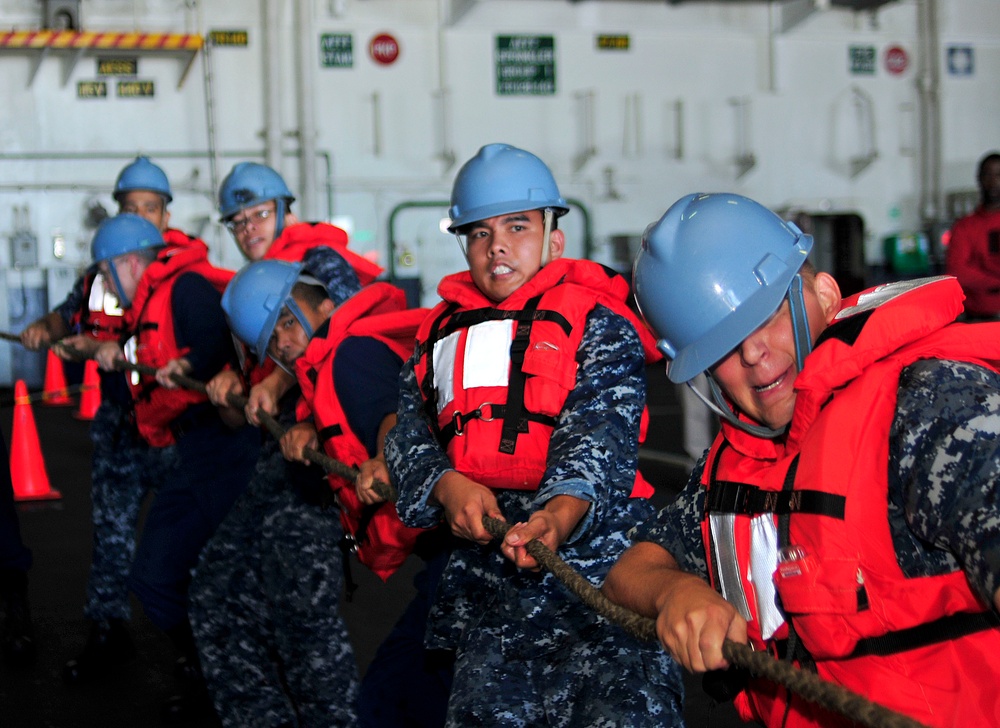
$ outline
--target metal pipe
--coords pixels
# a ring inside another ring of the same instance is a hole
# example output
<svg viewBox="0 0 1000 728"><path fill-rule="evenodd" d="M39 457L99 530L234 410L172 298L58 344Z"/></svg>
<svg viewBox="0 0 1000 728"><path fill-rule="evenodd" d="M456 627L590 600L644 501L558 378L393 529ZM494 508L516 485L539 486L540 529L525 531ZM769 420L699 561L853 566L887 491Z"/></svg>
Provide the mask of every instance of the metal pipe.
<svg viewBox="0 0 1000 728"><path fill-rule="evenodd" d="M208 43L203 50L202 61L203 65L207 136L209 168L209 180L212 191L217 190L221 184L219 168L221 163L218 150L213 78L212 55L212 44Z"/></svg>
<svg viewBox="0 0 1000 728"><path fill-rule="evenodd" d="M50 152L4 152L0 157L0 162L19 161L89 161L134 160L136 152L97 152L55 151ZM108 182L54 183L18 182L0 184L0 191L40 190L45 191L84 191L102 193L110 190ZM211 159L214 152L198 150L144 150L144 154L152 159ZM333 167L331 153L325 150L316 150L315 155L325 161L325 185L327 197L327 219L333 218L334 210L334 187L332 179ZM243 160L250 159L265 159L264 150L231 150L214 153L219 157ZM188 191L204 195L215 203L218 186L214 184L211 190L201 190L191 187ZM287 151L283 156L297 156L297 151Z"/></svg>
<svg viewBox="0 0 1000 728"><path fill-rule="evenodd" d="M451 203L446 200L410 200L398 204L391 210L388 220L388 231L387 274L390 281L395 280L396 242L396 235L395 226L397 217L404 211L409 209L434 207L448 209Z"/></svg>
<svg viewBox="0 0 1000 728"><path fill-rule="evenodd" d="M305 219L316 219L316 169L315 164L317 132L316 128L314 94L312 44L300 41L296 46L296 57L298 69L295 82L297 101L299 150L299 174L300 212ZM295 37L301 39L309 38L314 25L313 0L296 0L295 7Z"/></svg>
<svg viewBox="0 0 1000 728"><path fill-rule="evenodd" d="M325 171L324 180L324 187L326 195L327 220L332 221L334 214L334 197L333 166L332 155L327 151L317 151L316 156L320 157L324 162Z"/></svg>
<svg viewBox="0 0 1000 728"><path fill-rule="evenodd" d="M446 0L439 0L437 8L438 17L437 38L437 65L438 89L435 95L437 100L437 107L439 115L438 123L440 137L438 157L442 164L442 175L448 172L454 165L457 157L451 147L451 101L450 90L447 83L447 76L446 47L444 35L446 25L445 21L446 11L445 4Z"/></svg>
<svg viewBox="0 0 1000 728"><path fill-rule="evenodd" d="M280 87L277 80L279 65L281 61L279 54L281 44L278 37L281 27L280 0L263 0L263 34L262 46L264 67L262 89L264 109L264 160L266 164L280 172L281 142L281 102Z"/></svg>
<svg viewBox="0 0 1000 728"><path fill-rule="evenodd" d="M928 226L938 221L942 212L941 187L941 130L939 90L940 82L938 65L939 45L937 14L937 0L921 0L917 3L918 39L920 50L918 56L920 65L916 81L920 104L920 213L923 225Z"/></svg>

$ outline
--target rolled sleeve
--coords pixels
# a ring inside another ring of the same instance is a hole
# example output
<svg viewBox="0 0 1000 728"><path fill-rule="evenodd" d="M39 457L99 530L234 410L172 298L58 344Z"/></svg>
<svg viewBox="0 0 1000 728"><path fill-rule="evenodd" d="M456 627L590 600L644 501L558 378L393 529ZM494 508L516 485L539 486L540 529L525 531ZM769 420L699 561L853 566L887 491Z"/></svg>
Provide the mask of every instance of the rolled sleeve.
<svg viewBox="0 0 1000 728"><path fill-rule="evenodd" d="M595 521L603 519L609 509L631 494L638 462L638 434L642 410L645 404L646 388L643 348L635 329L625 318L599 305L589 314L576 359L578 367L574 389L568 395L550 439L547 468L534 503L539 507L556 495L564 494L590 501L591 506L567 541L569 545L589 533Z"/></svg>

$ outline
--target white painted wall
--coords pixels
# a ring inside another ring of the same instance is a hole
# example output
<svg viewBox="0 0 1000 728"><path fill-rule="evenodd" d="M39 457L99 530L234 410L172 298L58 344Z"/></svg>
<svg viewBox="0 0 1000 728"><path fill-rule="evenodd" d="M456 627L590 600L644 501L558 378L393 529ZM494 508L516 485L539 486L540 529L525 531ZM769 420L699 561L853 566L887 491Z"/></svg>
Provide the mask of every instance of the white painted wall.
<svg viewBox="0 0 1000 728"><path fill-rule="evenodd" d="M192 33L234 29L249 31L249 47L211 49L216 181L246 154L264 155L266 73L276 80L282 171L294 191L299 188L295 49L303 43L311 57L318 156L312 209L305 216L343 219L358 249L376 251L386 265L389 212L406 201L446 199L457 167L484 143L502 140L531 149L551 165L565 196L578 200L590 213L596 257L610 263L609 236L639 233L682 194L700 190L730 190L751 196L774 208L859 212L866 222L868 262L879 263L883 234L920 225L917 0L893 2L873 14L837 9L818 10L785 31L768 32L802 2L692 3L543 0L312 0L313 28L299 37L295 29L296 0L200 0L82 0L84 29ZM208 240L217 261L236 268L241 262L234 245L216 221L206 98L206 53L200 53L178 89L185 62L174 56L138 54L140 78L157 84L154 99L78 99L76 82L96 79L96 55L86 53L73 64L69 54L0 50L0 265L9 266L14 207L29 207L30 227L40 240L39 267L80 266L87 262L90 231L83 223L84 206L96 200L113 210L108 192L119 169L138 152L149 153L168 172L175 190L173 223ZM947 0L938 4L942 118L943 190L974 189L974 164L985 151L1000 147L1000 3L996 0ZM493 53L497 34L552 34L556 45L557 94L545 97L498 97L494 92ZM398 272L421 274L428 303L437 278L464 265L453 242L436 229L443 210L412 209L398 215L397 244L414 254L414 266ZM321 33L351 32L354 45L353 69L320 68L318 45ZM0 28L37 29L41 12L38 0L0 0ZM392 66L378 66L367 55L368 40L384 31L400 40L401 56ZM944 56L949 45L971 45L976 55L973 76L949 75ZM874 76L850 74L848 46L873 45L880 56ZM910 67L899 76L887 73L881 55L893 44L909 52ZM594 49L597 33L627 33L631 47L626 53ZM745 109L745 143L756 164L739 176L738 110ZM583 217L577 212L563 221L578 254L582 251ZM853 177L851 159L874 149L875 162ZM61 234L68 244L62 261L52 255L52 239ZM278 49L272 65L264 57L265 32ZM264 28L265 2L270 2L277 23ZM870 98L872 115L859 118L858 105Z"/></svg>

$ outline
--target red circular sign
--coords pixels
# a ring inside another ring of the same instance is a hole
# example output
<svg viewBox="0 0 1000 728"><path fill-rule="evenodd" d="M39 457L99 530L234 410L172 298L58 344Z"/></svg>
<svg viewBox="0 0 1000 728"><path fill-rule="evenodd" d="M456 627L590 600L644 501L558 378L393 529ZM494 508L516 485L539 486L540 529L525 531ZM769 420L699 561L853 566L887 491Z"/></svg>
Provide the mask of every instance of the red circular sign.
<svg viewBox="0 0 1000 728"><path fill-rule="evenodd" d="M383 65L389 65L396 61L400 51L398 42L391 34L383 33L372 38L369 44L369 53L372 59L376 62Z"/></svg>
<svg viewBox="0 0 1000 728"><path fill-rule="evenodd" d="M907 69L909 61L906 51L901 46L892 46L887 49L885 53L885 66L887 71L895 76L901 74Z"/></svg>

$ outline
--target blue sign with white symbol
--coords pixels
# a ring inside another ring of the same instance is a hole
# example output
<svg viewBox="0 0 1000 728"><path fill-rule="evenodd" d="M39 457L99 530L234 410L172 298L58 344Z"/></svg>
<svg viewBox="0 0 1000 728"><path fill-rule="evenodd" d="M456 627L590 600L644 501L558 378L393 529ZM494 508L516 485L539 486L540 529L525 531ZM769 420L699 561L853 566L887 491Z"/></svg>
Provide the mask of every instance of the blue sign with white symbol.
<svg viewBox="0 0 1000 728"><path fill-rule="evenodd" d="M951 46L947 48L947 64L949 74L959 76L971 76L974 72L974 49L970 46Z"/></svg>

